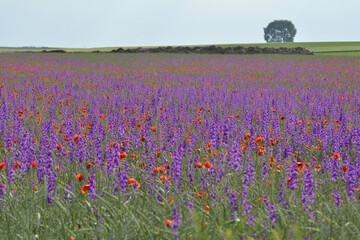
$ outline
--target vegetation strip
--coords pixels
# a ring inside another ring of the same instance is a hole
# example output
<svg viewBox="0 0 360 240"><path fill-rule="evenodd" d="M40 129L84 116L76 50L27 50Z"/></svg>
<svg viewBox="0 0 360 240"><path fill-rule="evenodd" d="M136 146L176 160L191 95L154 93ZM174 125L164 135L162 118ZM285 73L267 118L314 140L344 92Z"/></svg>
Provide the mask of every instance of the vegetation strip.
<svg viewBox="0 0 360 240"><path fill-rule="evenodd" d="M214 45L209 46L201 47L182 47L184 46L174 47L170 46L166 47L148 48L141 48L127 49L119 48L111 51L111 53L169 53L192 54L294 54L309 55L313 55L314 53L302 47L290 48L271 48L249 47L244 47L240 46L234 47L227 47L225 48ZM53 52L60 53L64 53L67 51L58 49L60 50L42 50L43 53ZM101 53L101 51L93 51L93 53Z"/></svg>
<svg viewBox="0 0 360 240"><path fill-rule="evenodd" d="M340 51L318 51L314 52L315 54L318 53L340 53L345 52L343 53L350 52L360 52L360 50L342 50Z"/></svg>

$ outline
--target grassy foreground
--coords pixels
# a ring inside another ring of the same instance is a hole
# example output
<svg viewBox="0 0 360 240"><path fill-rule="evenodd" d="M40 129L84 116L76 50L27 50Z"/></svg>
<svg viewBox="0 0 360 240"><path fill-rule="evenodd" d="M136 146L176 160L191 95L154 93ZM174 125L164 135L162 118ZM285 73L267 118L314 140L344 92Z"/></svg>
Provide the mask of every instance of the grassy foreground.
<svg viewBox="0 0 360 240"><path fill-rule="evenodd" d="M324 55L347 56L360 56L360 42L353 41L355 42L305 42L283 43L269 43L247 44L216 44L217 46L226 47L233 47L237 46L252 47L258 46L259 47L272 47L276 48L281 47L293 48L298 47L303 47L311 51L315 52L316 55ZM80 52L103 51L110 51L119 47L110 47L88 48L12 48L0 47L0 52L11 52L32 51L53 50L58 49L62 49L69 52ZM189 47L202 46L207 46L205 45L189 45ZM134 47L123 47L124 49L129 48L136 48Z"/></svg>

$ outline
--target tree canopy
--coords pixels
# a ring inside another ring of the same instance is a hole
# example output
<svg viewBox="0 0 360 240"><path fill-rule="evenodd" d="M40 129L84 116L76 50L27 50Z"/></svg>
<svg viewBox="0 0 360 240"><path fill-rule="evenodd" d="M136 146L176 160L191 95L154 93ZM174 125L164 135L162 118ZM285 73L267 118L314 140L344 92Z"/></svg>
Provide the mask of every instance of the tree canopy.
<svg viewBox="0 0 360 240"><path fill-rule="evenodd" d="M291 21L287 20L275 20L268 24L268 25L264 30L264 38L266 42L293 42L297 31L294 25Z"/></svg>

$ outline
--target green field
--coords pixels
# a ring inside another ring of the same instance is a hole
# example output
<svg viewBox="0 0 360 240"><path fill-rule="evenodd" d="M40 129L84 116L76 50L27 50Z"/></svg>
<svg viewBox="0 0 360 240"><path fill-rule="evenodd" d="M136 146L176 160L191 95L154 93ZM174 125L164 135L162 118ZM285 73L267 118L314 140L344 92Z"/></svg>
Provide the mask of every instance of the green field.
<svg viewBox="0 0 360 240"><path fill-rule="evenodd" d="M314 52L318 55L350 55L360 55L360 42L296 42L292 43L271 43L249 44L241 44L241 46L248 47L252 46L265 47L275 47L273 48L284 47L292 48L297 47L303 47L309 50ZM224 45L219 46L225 47L236 46L239 44L228 44Z"/></svg>
<svg viewBox="0 0 360 240"><path fill-rule="evenodd" d="M305 42L283 43L269 43L247 44L217 44L217 46L226 47L233 47L237 46L252 47L258 46L259 47L276 47L274 48L283 47L291 48L298 47L303 47L311 51L315 52L316 55L326 55L349 56L360 56L360 41L356 42ZM49 50L62 49L69 52L80 52L103 51L110 51L119 47L111 47L89 48L16 48L0 47L0 52L8 52L31 51L36 51ZM205 45L189 45L189 47L202 46L207 46ZM136 48L134 47L123 47L124 49L129 48Z"/></svg>

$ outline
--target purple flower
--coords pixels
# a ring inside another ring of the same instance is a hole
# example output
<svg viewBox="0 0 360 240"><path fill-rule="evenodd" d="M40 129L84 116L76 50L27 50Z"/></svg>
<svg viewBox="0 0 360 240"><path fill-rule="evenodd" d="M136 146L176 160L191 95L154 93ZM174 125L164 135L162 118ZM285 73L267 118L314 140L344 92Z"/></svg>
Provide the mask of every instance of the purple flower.
<svg viewBox="0 0 360 240"><path fill-rule="evenodd" d="M296 191L297 187L297 176L298 174L297 163L296 159L293 159L291 167L291 171L290 184L290 188L292 191Z"/></svg>

